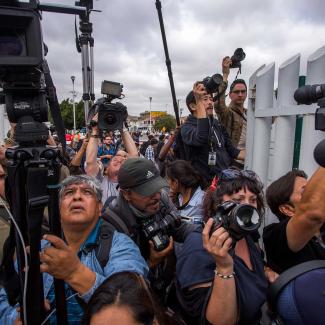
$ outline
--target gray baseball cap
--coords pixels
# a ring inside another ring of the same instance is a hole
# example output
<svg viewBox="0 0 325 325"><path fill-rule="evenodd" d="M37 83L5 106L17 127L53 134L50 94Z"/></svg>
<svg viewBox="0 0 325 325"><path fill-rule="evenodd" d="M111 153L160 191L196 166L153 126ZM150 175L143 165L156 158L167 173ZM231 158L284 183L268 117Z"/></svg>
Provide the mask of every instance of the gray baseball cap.
<svg viewBox="0 0 325 325"><path fill-rule="evenodd" d="M165 179L162 178L159 173L153 162L145 158L129 158L124 162L119 171L118 176L118 182L121 189L129 189L137 193L142 196L149 196L159 191L164 187L169 186Z"/></svg>

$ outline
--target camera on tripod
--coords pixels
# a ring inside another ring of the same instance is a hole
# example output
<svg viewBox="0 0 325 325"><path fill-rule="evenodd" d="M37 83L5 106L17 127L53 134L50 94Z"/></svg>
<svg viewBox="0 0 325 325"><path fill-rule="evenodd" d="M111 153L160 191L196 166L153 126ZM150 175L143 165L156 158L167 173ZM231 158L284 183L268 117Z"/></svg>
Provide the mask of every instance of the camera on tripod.
<svg viewBox="0 0 325 325"><path fill-rule="evenodd" d="M123 85L117 82L108 81L104 80L101 87L101 93L107 96L98 100L97 102L98 108L98 126L100 130L105 130L109 131L122 130L125 122L128 115L126 106L119 102L115 103L110 102L114 99L119 98L119 99L123 98L122 89L123 91Z"/></svg>
<svg viewBox="0 0 325 325"><path fill-rule="evenodd" d="M169 239L170 233L171 235L171 230L178 226L180 224L181 220L180 216L174 211L170 211L170 212L162 217L159 221L155 220L155 216L141 220L142 231L146 239L152 241L156 251L161 251L165 249L169 244L170 240Z"/></svg>
<svg viewBox="0 0 325 325"><path fill-rule="evenodd" d="M44 59L43 55L44 49L40 22L40 18L34 9L24 8L0 7L0 84L3 89L0 101L2 104L6 104L6 108L9 120L14 123L18 123L15 136L17 142L40 141L46 141L48 134L47 127L41 123L48 120L48 113L47 98L45 84L42 78L42 64Z"/></svg>
<svg viewBox="0 0 325 325"><path fill-rule="evenodd" d="M215 214L213 217L214 223L211 233L215 231L218 227L224 227L226 231L230 234L230 236L235 242L240 240L245 236L253 233L258 230L261 224L261 218L257 210L253 206L246 204L239 204L235 202L231 201L227 201L219 205Z"/></svg>

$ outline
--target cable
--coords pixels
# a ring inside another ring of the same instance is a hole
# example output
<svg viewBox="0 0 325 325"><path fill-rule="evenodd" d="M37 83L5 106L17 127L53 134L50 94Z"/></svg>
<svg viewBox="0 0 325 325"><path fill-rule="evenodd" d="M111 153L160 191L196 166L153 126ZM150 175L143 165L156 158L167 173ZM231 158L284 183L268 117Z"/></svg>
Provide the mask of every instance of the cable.
<svg viewBox="0 0 325 325"><path fill-rule="evenodd" d="M0 196L0 203L2 203L8 213L9 217L13 223L15 227L22 245L24 254L25 266L24 288L23 293L23 312L24 324L27 325L27 314L26 310L27 302L26 303L27 295L27 289L28 269L28 260L27 253L23 237L21 232L16 222L6 204L2 198Z"/></svg>
<svg viewBox="0 0 325 325"><path fill-rule="evenodd" d="M56 313L56 308L54 308L50 313L41 324L42 325L44 325L48 320L54 313L55 311ZM77 293L76 293L72 295L65 300L67 301L73 297L79 294Z"/></svg>

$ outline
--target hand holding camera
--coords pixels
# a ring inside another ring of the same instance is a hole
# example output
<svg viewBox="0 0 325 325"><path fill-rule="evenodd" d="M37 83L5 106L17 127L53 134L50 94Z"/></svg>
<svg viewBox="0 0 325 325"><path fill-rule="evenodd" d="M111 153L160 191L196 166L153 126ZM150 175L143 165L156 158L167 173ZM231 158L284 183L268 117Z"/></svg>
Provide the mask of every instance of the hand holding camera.
<svg viewBox="0 0 325 325"><path fill-rule="evenodd" d="M227 56L223 58L222 65L222 72L224 79L224 81L228 81L227 80L227 79L225 80L225 77L228 77L230 73L230 67L232 63L232 62L229 56Z"/></svg>
<svg viewBox="0 0 325 325"><path fill-rule="evenodd" d="M217 266L220 271L228 274L232 272L233 266L233 258L230 256L229 251L231 249L233 241L228 232L222 227L220 227L213 232L210 237L211 230L213 229L214 220L210 218L206 224L204 228L202 233L203 245L209 254L212 255L215 260Z"/></svg>
<svg viewBox="0 0 325 325"><path fill-rule="evenodd" d="M149 243L150 247L149 261L149 267L152 268L156 267L159 264L173 251L173 238L171 237L169 237L169 242L168 246L161 251L157 251L155 247L155 244L150 239Z"/></svg>

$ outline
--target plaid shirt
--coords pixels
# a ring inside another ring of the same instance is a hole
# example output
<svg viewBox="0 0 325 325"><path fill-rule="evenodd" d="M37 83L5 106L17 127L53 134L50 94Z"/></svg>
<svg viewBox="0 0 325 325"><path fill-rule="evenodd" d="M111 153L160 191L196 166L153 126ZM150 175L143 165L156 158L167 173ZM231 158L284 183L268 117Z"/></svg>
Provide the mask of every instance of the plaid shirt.
<svg viewBox="0 0 325 325"><path fill-rule="evenodd" d="M154 148L150 145L149 145L146 150L145 154L145 158L154 162L155 162L155 155Z"/></svg>

